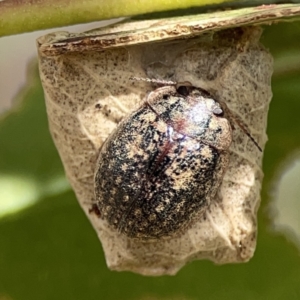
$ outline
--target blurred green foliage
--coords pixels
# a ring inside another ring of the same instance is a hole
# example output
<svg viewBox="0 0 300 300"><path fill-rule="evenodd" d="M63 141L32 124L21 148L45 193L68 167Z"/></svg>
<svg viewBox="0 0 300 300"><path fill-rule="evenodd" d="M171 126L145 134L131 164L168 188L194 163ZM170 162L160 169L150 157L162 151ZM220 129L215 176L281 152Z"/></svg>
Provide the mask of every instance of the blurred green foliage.
<svg viewBox="0 0 300 300"><path fill-rule="evenodd" d="M47 128L47 121L42 89L37 76L31 82L31 86L24 96L24 101L0 122L0 173L29 176L35 180L41 196L37 203L18 213L9 215L0 219L0 299L27 300L94 299L231 299L255 300L266 299L300 299L300 260L299 251L294 244L283 236L270 231L271 220L268 215L269 196L271 183L281 163L296 149L300 149L300 123L299 119L300 103L300 69L287 68L289 65L293 67L300 61L300 22L276 24L266 27L262 41L275 57L275 72L273 82L273 98L270 109L268 128L269 141L266 147L263 166L265 174L262 195L262 205L259 214L259 230L257 250L254 257L249 263L232 265L216 266L208 261L196 261L186 266L174 277L149 278L126 272L120 273L109 271L106 267L102 249L95 233L78 204L73 192L70 190L51 195L42 192L50 180L63 175L63 169ZM282 62L286 61L286 68L282 67Z"/></svg>

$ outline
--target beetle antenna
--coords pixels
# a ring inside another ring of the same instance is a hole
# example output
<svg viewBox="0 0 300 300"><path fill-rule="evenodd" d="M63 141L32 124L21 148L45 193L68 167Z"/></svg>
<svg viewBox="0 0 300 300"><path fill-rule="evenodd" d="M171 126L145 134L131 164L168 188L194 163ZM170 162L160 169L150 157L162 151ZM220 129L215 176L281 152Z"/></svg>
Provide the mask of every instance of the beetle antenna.
<svg viewBox="0 0 300 300"><path fill-rule="evenodd" d="M177 84L177 82L164 80L156 79L145 78L139 77L130 77L129 79L133 81L142 81L146 82L159 84L162 85L169 85L176 86Z"/></svg>
<svg viewBox="0 0 300 300"><path fill-rule="evenodd" d="M244 122L241 120L236 116L235 116L224 102L220 102L221 105L224 110L228 115L230 119L234 121L241 129L250 139L255 145L259 150L261 153L262 151L262 149L254 138L253 138ZM232 126L233 128L234 130L234 126Z"/></svg>

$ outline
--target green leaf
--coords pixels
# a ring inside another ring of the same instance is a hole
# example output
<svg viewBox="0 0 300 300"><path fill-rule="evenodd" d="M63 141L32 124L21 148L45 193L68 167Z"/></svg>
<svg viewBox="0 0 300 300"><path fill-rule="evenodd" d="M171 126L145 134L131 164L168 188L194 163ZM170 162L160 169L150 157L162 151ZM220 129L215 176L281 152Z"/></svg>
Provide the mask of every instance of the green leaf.
<svg viewBox="0 0 300 300"><path fill-rule="evenodd" d="M6 213L35 202L40 198L46 195L59 193L64 190L69 189L60 160L49 133L42 89L37 75L36 64L29 69L35 73L29 77L27 85L30 89L20 92L19 101L24 97L24 101L17 103L11 113L0 118L0 139L1 143L0 152L0 216Z"/></svg>

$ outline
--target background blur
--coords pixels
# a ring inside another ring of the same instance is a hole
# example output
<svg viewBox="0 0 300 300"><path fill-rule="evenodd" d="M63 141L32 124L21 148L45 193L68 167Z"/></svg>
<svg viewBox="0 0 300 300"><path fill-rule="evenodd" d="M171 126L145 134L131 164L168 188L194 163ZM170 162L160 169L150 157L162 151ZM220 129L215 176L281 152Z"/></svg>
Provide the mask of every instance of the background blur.
<svg viewBox="0 0 300 300"><path fill-rule="evenodd" d="M120 273L109 271L106 267L102 249L94 231L79 206L76 199L65 178L61 163L48 131L44 100L37 70L35 39L47 32L38 32L16 36L0 38L0 197L0 300L29 299L140 299L144 300L161 299L273 299L300 299L300 136L300 21L266 26L261 41L275 58L275 68L272 85L274 95L270 108L268 127L269 141L266 146L263 166L265 174L262 195L262 203L259 213L259 230L257 250L254 257L249 263L232 265L216 266L207 261L194 262L185 267L174 277L149 278L126 272ZM63 30L77 32L99 27L100 23L94 23L87 26L74 26Z"/></svg>

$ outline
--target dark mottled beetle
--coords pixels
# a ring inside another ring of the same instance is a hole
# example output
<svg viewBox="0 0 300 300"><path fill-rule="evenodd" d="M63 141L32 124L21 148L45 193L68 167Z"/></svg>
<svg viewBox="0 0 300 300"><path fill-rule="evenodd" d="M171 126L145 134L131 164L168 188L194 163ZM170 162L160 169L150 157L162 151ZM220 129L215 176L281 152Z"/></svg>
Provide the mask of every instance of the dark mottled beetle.
<svg viewBox="0 0 300 300"><path fill-rule="evenodd" d="M200 216L213 199L220 185L228 163L228 149L232 140L232 134L230 122L224 116L223 107L205 91L192 86L188 83L182 83L175 86L166 86L158 88L150 93L142 106L121 122L102 147L96 167L95 182L96 203L92 209L96 212L112 226L120 232L130 237L144 239L166 237L178 232L187 227L194 218Z"/></svg>

